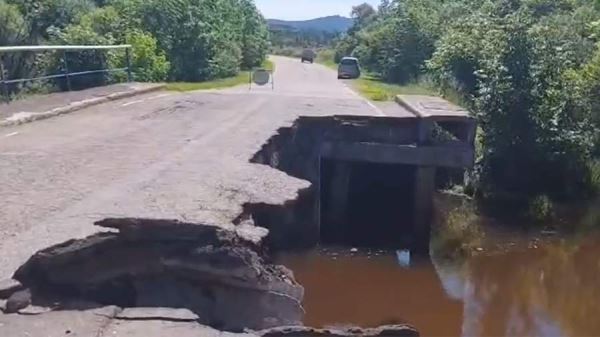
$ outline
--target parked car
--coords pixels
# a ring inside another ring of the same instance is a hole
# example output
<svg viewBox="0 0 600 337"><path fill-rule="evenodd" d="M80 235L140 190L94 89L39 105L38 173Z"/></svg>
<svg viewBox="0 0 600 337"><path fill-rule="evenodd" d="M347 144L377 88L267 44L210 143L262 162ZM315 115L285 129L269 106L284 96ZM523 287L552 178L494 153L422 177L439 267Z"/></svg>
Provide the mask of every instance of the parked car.
<svg viewBox="0 0 600 337"><path fill-rule="evenodd" d="M309 49L304 49L302 53L301 60L302 63L307 62L313 63L316 56L316 54L313 50Z"/></svg>
<svg viewBox="0 0 600 337"><path fill-rule="evenodd" d="M351 57L345 57L341 59L341 60L338 66L338 79L346 78L347 79L354 79L360 77L361 73L359 62L357 58Z"/></svg>

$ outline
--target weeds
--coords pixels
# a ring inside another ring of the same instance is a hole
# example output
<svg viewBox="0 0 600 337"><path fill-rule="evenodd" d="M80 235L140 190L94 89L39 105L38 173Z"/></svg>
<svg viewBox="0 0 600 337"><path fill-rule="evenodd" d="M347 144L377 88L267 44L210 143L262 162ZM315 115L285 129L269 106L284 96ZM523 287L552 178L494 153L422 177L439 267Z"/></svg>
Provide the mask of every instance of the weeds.
<svg viewBox="0 0 600 337"><path fill-rule="evenodd" d="M545 195L541 195L536 197L529 201L527 216L529 219L537 224L540 224L551 219L553 216L553 204L549 197Z"/></svg>
<svg viewBox="0 0 600 337"><path fill-rule="evenodd" d="M355 86L360 93L367 98L374 101L391 101L398 95L404 94L405 95L437 95L436 91L429 86L426 82L414 82L403 85L387 83L383 82L375 76L367 74L355 81Z"/></svg>
<svg viewBox="0 0 600 337"><path fill-rule="evenodd" d="M438 256L449 258L463 257L471 255L477 248L481 247L485 235L481 227L479 217L470 201L463 200L458 202L449 201L449 197L445 196L440 203L438 197L434 233L432 243L432 249ZM451 203L455 205L448 205Z"/></svg>

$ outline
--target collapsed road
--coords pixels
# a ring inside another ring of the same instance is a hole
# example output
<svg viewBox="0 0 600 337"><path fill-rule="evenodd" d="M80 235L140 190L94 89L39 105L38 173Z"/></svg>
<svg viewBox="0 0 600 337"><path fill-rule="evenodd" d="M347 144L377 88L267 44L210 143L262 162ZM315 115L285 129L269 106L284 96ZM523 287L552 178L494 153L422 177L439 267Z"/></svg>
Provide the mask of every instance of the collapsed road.
<svg viewBox="0 0 600 337"><path fill-rule="evenodd" d="M320 65L301 64L294 59L274 58L276 66L276 88L253 88L251 92L245 87L212 92L174 93L150 100L145 96L112 102L67 115L13 127L2 128L2 135L18 133L14 136L0 138L0 220L0 277L8 277L36 251L73 238L81 238L94 233L93 222L111 217L171 219L222 226L232 223L242 212L244 203L282 204L296 198L298 191L311 185L307 182L266 166L250 163L250 159L279 128L291 125L299 116L350 115L376 115L380 113L335 78L335 73Z"/></svg>
<svg viewBox="0 0 600 337"><path fill-rule="evenodd" d="M277 85L274 89L241 87L218 91L143 96L96 106L76 113L1 130L10 136L0 141L0 173L4 178L0 190L0 279L16 278L21 284L5 286L5 311L23 314L0 316L0 328L14 335L22 330L30 335L54 329L68 334L80 328L78 335L107 335L148 336L148 332L183 324L189 335L219 335L218 330L240 332L248 328L260 335L327 336L414 336L416 331L404 325L368 330L342 329L332 332L302 328L263 329L302 323L302 288L287 269L271 264L264 249L301 246L302 235L286 234L282 238L275 224L308 209L311 217L319 207L306 193L315 187L307 176L279 167L295 151L312 152L314 148L296 148L288 154L266 150L276 137L291 130L303 130L298 125L299 118L344 115L336 124L370 127L369 117L386 115L381 110L355 94L328 69L319 65L302 64L293 59L275 57ZM394 117L411 117L400 105L384 109ZM451 161L468 167L468 156L453 155ZM119 230L100 232L92 223ZM137 326L139 321L156 323L152 328ZM396 190L407 190L404 180L397 182ZM398 201L415 207L409 197ZM59 304L58 294L71 301ZM39 314L34 320L26 314ZM362 116L355 122L352 116Z"/></svg>

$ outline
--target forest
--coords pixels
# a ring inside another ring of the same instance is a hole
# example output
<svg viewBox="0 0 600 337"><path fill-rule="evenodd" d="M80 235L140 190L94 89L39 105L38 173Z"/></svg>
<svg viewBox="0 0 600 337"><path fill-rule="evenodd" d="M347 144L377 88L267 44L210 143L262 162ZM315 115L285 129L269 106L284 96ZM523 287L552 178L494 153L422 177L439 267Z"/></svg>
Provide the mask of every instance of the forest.
<svg viewBox="0 0 600 337"><path fill-rule="evenodd" d="M366 4L353 7L354 24L335 46L335 59L349 55L358 56L363 67L382 81L403 84L419 83L434 87L440 94L455 97L472 112L479 124L477 166L467 177L468 183L465 190L488 204L536 214L547 215L555 202L568 202L593 198L600 187L600 6L596 0L383 0L378 9Z"/></svg>
<svg viewBox="0 0 600 337"><path fill-rule="evenodd" d="M0 46L29 45L99 45L132 44L131 63L136 81L200 81L234 76L242 69L260 65L265 60L269 44L269 37L266 21L251 0L0 0ZM3 62L9 79L26 78L48 74L59 74L63 72L65 54L61 52L34 53L23 52L4 55ZM69 72L125 67L126 63L125 53L116 51L96 51L68 52ZM118 81L127 75L122 73L100 74L72 78L72 89L80 89ZM25 86L10 86L11 92L43 90L53 87L61 89L65 87L64 78L40 84L45 88L36 88L36 84L29 83Z"/></svg>

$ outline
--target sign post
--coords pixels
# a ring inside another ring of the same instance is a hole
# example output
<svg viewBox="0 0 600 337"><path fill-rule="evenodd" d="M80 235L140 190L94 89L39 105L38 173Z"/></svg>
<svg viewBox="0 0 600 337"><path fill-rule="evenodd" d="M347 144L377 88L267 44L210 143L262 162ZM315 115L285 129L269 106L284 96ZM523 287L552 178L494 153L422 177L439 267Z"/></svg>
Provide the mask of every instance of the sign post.
<svg viewBox="0 0 600 337"><path fill-rule="evenodd" d="M257 68L259 69L255 69L250 73L249 77L250 91L252 88L252 83L253 83L259 86L263 86L267 85L270 81L271 85L273 91L274 89L274 79L273 72L262 68Z"/></svg>

